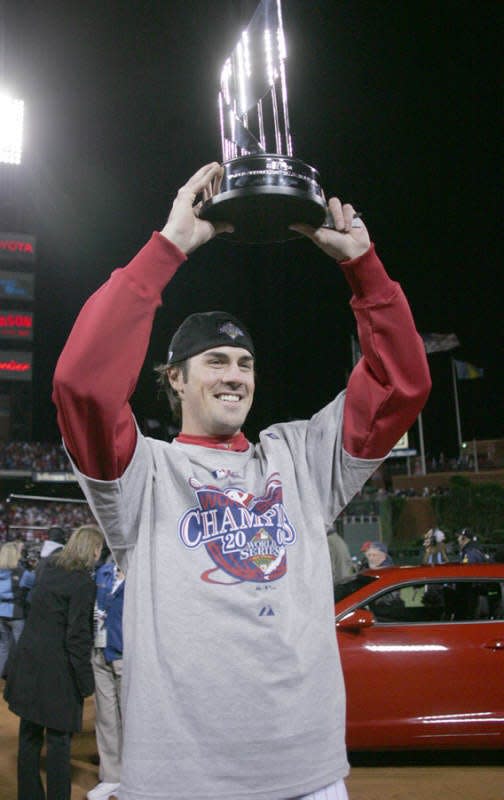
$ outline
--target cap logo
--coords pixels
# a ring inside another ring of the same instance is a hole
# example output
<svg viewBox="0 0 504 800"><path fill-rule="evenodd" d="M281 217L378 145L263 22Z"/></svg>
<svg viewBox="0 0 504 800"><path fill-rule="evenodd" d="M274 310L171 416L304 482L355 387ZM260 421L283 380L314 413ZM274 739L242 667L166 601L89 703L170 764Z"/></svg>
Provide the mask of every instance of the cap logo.
<svg viewBox="0 0 504 800"><path fill-rule="evenodd" d="M218 328L218 332L226 335L230 338L234 340L239 336L244 336L243 331L232 322L227 322Z"/></svg>

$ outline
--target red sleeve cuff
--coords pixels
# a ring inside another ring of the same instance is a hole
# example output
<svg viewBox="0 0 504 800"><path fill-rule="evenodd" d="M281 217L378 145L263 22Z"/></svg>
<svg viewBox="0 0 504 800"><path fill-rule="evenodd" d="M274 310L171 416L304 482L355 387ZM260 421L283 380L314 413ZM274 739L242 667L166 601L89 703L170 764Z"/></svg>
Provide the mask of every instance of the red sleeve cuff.
<svg viewBox="0 0 504 800"><path fill-rule="evenodd" d="M355 299L365 298L368 302L376 302L389 295L395 286L395 282L391 280L376 252L373 242L366 252L357 258L341 262L340 265L351 288Z"/></svg>

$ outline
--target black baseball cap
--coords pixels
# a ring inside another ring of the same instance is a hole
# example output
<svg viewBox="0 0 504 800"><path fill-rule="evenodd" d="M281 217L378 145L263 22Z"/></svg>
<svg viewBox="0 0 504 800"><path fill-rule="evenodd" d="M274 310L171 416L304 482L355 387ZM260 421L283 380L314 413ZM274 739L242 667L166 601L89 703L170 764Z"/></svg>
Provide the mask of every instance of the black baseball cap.
<svg viewBox="0 0 504 800"><path fill-rule="evenodd" d="M175 333L169 345L167 361L168 365L177 363L214 347L228 346L244 348L255 358L255 352L252 338L243 323L231 314L221 311L209 311L211 312L195 313L185 319Z"/></svg>

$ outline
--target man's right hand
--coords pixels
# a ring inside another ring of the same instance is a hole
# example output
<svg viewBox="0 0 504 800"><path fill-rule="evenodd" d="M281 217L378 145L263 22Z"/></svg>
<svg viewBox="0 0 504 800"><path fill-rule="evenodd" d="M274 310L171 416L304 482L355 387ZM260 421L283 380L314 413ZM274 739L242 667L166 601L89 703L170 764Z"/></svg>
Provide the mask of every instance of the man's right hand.
<svg viewBox="0 0 504 800"><path fill-rule="evenodd" d="M187 255L220 233L233 231L232 225L225 223L213 223L199 219L199 211L203 203L219 191L223 173L223 169L216 161L201 167L179 190L172 206L170 214L161 234ZM199 195L202 199L194 206L195 201Z"/></svg>

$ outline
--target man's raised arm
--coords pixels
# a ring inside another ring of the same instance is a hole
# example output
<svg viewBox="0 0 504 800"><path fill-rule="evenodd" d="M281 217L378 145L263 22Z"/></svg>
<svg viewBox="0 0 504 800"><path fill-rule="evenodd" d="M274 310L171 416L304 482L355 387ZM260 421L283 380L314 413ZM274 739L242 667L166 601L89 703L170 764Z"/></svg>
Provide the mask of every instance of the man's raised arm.
<svg viewBox="0 0 504 800"><path fill-rule="evenodd" d="M376 253L365 226L350 204L343 205L336 197L328 202L336 227L315 229L304 225L292 226L297 230L310 238L318 246L339 263L353 292L351 303L357 322L362 357L353 370L349 380L345 399L343 429L344 449L353 456L370 459L383 458L413 423L425 404L431 388L430 375L423 342L417 332L409 306L399 284L390 279Z"/></svg>
<svg viewBox="0 0 504 800"><path fill-rule="evenodd" d="M146 354L156 309L161 304L161 292L189 253L223 230L230 230L225 226L217 227L198 218L199 203L195 203L199 196L204 200L217 190L223 170L216 162L199 169L178 192L167 221L161 233L154 233L151 239L126 267L114 271L109 279L85 304L76 321L56 366L54 381L53 399L57 407L58 423L66 445L81 472L95 479L112 480L122 475L130 460L136 443L136 428L129 402Z"/></svg>

